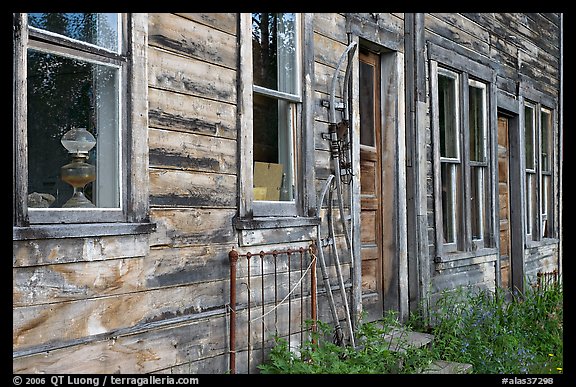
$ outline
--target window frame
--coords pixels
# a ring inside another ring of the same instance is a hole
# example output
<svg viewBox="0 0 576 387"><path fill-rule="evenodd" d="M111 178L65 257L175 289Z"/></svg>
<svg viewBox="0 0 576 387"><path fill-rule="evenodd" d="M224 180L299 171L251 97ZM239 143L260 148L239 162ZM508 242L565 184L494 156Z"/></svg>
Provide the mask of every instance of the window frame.
<svg viewBox="0 0 576 387"><path fill-rule="evenodd" d="M479 231L480 237L474 237L473 228L471 224L471 237L476 249L485 246L486 232L488 227L487 223L489 219L487 208L489 208L489 203L486 203L487 192L491 192L487 188L490 175L489 154L489 144L488 125L489 121L488 102L488 85L484 82L469 78L468 81L468 90L472 87L482 89L483 106L482 113L483 117L482 134L483 140L482 149L484 161L472 160L471 154L470 150L469 165L470 180L471 184L474 176L471 170L475 169L482 170L482 185L484 189L480 190L479 211L482 215L483 221L479 223ZM474 194L472 184L470 186L470 193L471 201ZM470 98L468 98L468 110L470 107ZM471 212L475 206L470 206ZM470 127L470 118L467 119ZM471 221L475 218L471 217ZM469 128L468 133L471 133Z"/></svg>
<svg viewBox="0 0 576 387"><path fill-rule="evenodd" d="M13 69L14 73L13 92L14 109L13 114L13 171L14 175L13 196L13 240L37 238L65 237L69 235L82 236L142 233L151 231L154 227L149 223L148 204L148 179L147 172L148 162L147 139L148 118L147 105L147 58L146 54L148 23L148 14L118 14L121 19L119 34L124 37L125 56L90 44L28 26L27 13L15 13L13 17L14 26L13 31ZM121 72L120 130L122 160L119 169L121 176L121 201L119 209L100 208L82 209L28 209L27 204L28 182L27 141L27 52L30 47L53 50L78 58L77 50L82 50L81 58L99 58L101 62L123 63ZM105 60L99 55L105 55Z"/></svg>
<svg viewBox="0 0 576 387"><path fill-rule="evenodd" d="M464 168L462 159L463 153L461 148L462 138L461 99L460 86L460 75L456 72L444 67L438 67L437 78L441 75L453 79L454 83L455 102L455 119L456 131L455 135L456 157L448 157L442 156L441 151L439 154L440 170L446 165L450 172L451 180L454 184L450 193L453 210L450 214L452 223L450 228L453 235L453 240L447 242L444 233L444 206L441 206L442 214L442 230L444 251L457 251L463 243L461 239L463 225L462 222L462 199L463 195L462 188L462 173ZM439 123L438 124L438 130L440 130Z"/></svg>
<svg viewBox="0 0 576 387"><path fill-rule="evenodd" d="M554 203L554 172L555 168L554 125L554 117L553 110L541 105L540 110L540 147L539 151L540 159L540 174L541 184L540 189L541 195L540 210L541 238L555 238ZM549 116L550 125L547 128L547 149L548 169L544 169L543 154L544 149L543 140L544 136L542 130L544 126L544 121L541 117L545 114ZM546 227L544 226L544 222L547 222Z"/></svg>
<svg viewBox="0 0 576 387"><path fill-rule="evenodd" d="M555 109L535 100L523 99L523 150L525 154L523 167L524 183L524 203L523 216L525 224L525 236L527 245L547 240L557 240L555 201L555 152ZM527 107L532 109L533 115L532 125L533 157L533 167L529 168L526 163L526 138ZM543 145L542 133L543 121L542 114L548 114L550 123L549 131L548 156L548 170L543 170L542 143ZM549 187L549 192L543 193L546 183ZM546 235L544 224L545 220L549 231ZM531 190L529 184L533 185Z"/></svg>
<svg viewBox="0 0 576 387"><path fill-rule="evenodd" d="M487 67L478 65L467 58L458 56L452 60L447 60L447 50L439 46L429 43L431 94L433 153L434 205L435 210L436 262L442 262L477 255L493 254L497 250L495 233L496 215L493 203L495 203L495 189L494 174L496 163L494 159L494 135L495 109L490 109L495 103L495 83L493 70ZM456 189L462 202L459 219L455 220L460 224L456 229L460 234L455 237L455 243L444 243L444 235L441 170L442 165L450 160L441 156L440 147L440 140L438 86L438 76L447 74L458 74L457 87L459 94L457 102L459 114L460 139L459 152L462 166L460 184ZM484 109L485 161L481 162L471 160L469 117L469 88L480 86L485 89ZM474 238L471 220L472 178L472 170L475 166L484 169L484 184L487 190L483 195L484 206L481 238Z"/></svg>
<svg viewBox="0 0 576 387"><path fill-rule="evenodd" d="M525 231L527 240L537 240L538 230L537 219L540 217L537 215L538 211L537 203L539 202L537 190L539 185L537 181L538 172L538 164L536 155L539 148L537 146L538 130L539 126L538 121L536 104L528 101L524 101L523 111L524 117L524 126L523 130L524 144L524 161L525 199ZM532 148L530 156L527 151L527 126L528 118L526 112L528 108L532 111L531 120L531 136ZM531 158L531 166L529 167L527 162L529 157Z"/></svg>
<svg viewBox="0 0 576 387"><path fill-rule="evenodd" d="M237 229L269 228L281 226L304 225L315 225L318 221L315 211L313 114L312 97L313 93L312 84L313 75L312 14L297 14L297 31L300 50L298 57L300 72L298 77L299 95L288 94L254 85L253 79L252 42L252 13L240 13L239 40L240 60L238 104L240 121L239 142L240 155L239 176L239 213L235 223ZM255 93L271 96L296 104L295 121L296 126L295 141L295 161L296 189L294 201L269 201L255 200L253 192L253 131L252 127L253 117L253 99Z"/></svg>

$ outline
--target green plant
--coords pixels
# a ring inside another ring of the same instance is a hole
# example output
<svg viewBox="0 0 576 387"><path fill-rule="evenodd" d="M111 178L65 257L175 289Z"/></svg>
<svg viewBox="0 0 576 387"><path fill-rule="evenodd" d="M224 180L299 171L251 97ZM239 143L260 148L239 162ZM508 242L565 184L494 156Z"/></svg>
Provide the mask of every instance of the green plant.
<svg viewBox="0 0 576 387"><path fill-rule="evenodd" d="M280 337L276 337L276 345L272 348L269 360L258 367L262 373L304 373L317 374L340 373L354 374L421 373L428 369L434 360L441 360L473 364L472 372L484 374L544 374L563 373L563 294L561 280L544 288L532 287L523 293L511 293L507 290L488 291L460 289L442 294L426 319L423 313L414 313L402 326L394 313L388 313L381 322L360 324L355 334L357 348L336 346L332 340L334 331L329 324L318 321L318 328L300 348L290 348L287 341ZM394 346L402 347L403 351L394 351L389 340L383 340L386 335L403 327L407 329L427 332L435 335L430 347L411 348L401 336L394 342Z"/></svg>
<svg viewBox="0 0 576 387"><path fill-rule="evenodd" d="M494 292L484 291L459 290L443 294L437 303L434 311L426 322L421 318L412 319L415 329L426 329L435 336L431 349L437 357L445 360L473 364L473 373L557 373L562 371L563 330L562 285L559 281L544 288L531 287L524 293L511 293L507 290L498 289Z"/></svg>

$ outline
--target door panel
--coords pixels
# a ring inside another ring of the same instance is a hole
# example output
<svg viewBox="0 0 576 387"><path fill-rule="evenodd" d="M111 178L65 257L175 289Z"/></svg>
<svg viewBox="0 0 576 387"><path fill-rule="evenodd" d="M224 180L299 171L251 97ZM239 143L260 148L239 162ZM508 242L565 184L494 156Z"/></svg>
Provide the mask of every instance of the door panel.
<svg viewBox="0 0 576 387"><path fill-rule="evenodd" d="M510 223L509 200L509 193L510 189L509 184L509 150L508 119L499 115L498 120L498 182L499 204L499 212L500 252L501 287L505 288L509 288L511 284L510 251Z"/></svg>
<svg viewBox="0 0 576 387"><path fill-rule="evenodd" d="M362 290L363 298L363 306L367 314L367 319L372 320L382 317L384 308L382 272L383 263L382 258L382 197L381 176L382 166L381 162L380 93L380 59L378 55L361 49L359 54L360 64L360 80L359 84L360 94L359 102L360 108L360 157L361 211L360 217L361 225Z"/></svg>

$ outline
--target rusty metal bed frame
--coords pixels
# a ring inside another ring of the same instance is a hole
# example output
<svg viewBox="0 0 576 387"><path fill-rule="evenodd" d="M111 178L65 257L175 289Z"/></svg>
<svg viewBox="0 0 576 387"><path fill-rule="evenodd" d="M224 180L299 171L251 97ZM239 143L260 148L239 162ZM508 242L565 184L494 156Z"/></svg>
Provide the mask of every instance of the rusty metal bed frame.
<svg viewBox="0 0 576 387"><path fill-rule="evenodd" d="M274 344L277 337L285 338L290 342L297 338L300 344L310 337L310 333L316 330L317 314L316 265L315 245L291 249L240 253L233 248L229 253L230 270L229 337L229 369L232 374L238 373L237 362L243 366L242 372L251 373L255 361L262 363L266 360L267 352ZM253 358L258 348L260 353L259 360ZM239 362L239 355L243 356L243 362Z"/></svg>

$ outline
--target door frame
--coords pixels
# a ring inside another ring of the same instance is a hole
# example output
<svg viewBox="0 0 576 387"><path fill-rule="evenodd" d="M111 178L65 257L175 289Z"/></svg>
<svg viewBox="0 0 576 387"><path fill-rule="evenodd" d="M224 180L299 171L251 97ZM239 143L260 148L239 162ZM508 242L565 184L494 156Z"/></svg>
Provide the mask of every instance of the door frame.
<svg viewBox="0 0 576 387"><path fill-rule="evenodd" d="M350 37L357 42L360 46L380 54L381 82L382 126L382 138L389 143L382 150L389 149L393 152L387 156L391 161L392 170L387 171L393 175L392 194L390 200L393 200L392 228L395 259L397 264L395 269L397 292L397 299L395 303L395 308L398 312L398 317L403 320L408 316L408 267L407 232L406 161L405 126L405 107L403 102L405 98L404 81L404 54L354 35ZM350 96L351 116L353 172L357 177L360 173L360 160L359 107L358 103L359 89L358 83L359 75L358 57L356 56L352 74L353 79ZM352 189L353 227L353 243L355 256L360 258L360 207L359 203L360 193L359 179L356 178ZM353 289L353 308L355 321L359 322L362 316L362 294L361 259L356 259L354 264Z"/></svg>
<svg viewBox="0 0 576 387"><path fill-rule="evenodd" d="M509 227L510 231L509 236L510 250L509 255L510 273L510 278L509 289L523 291L524 289L524 276L525 272L524 261L524 233L523 208L521 199L522 195L522 162L521 157L523 153L521 149L522 141L520 114L520 101L512 98L499 92L497 96L497 117L505 117L508 121L508 132L509 158L508 162L509 174ZM502 282L500 270L500 239L498 234L497 242L498 250L498 257L496 265L496 286L501 286ZM500 220L499 211L498 213L498 225Z"/></svg>

